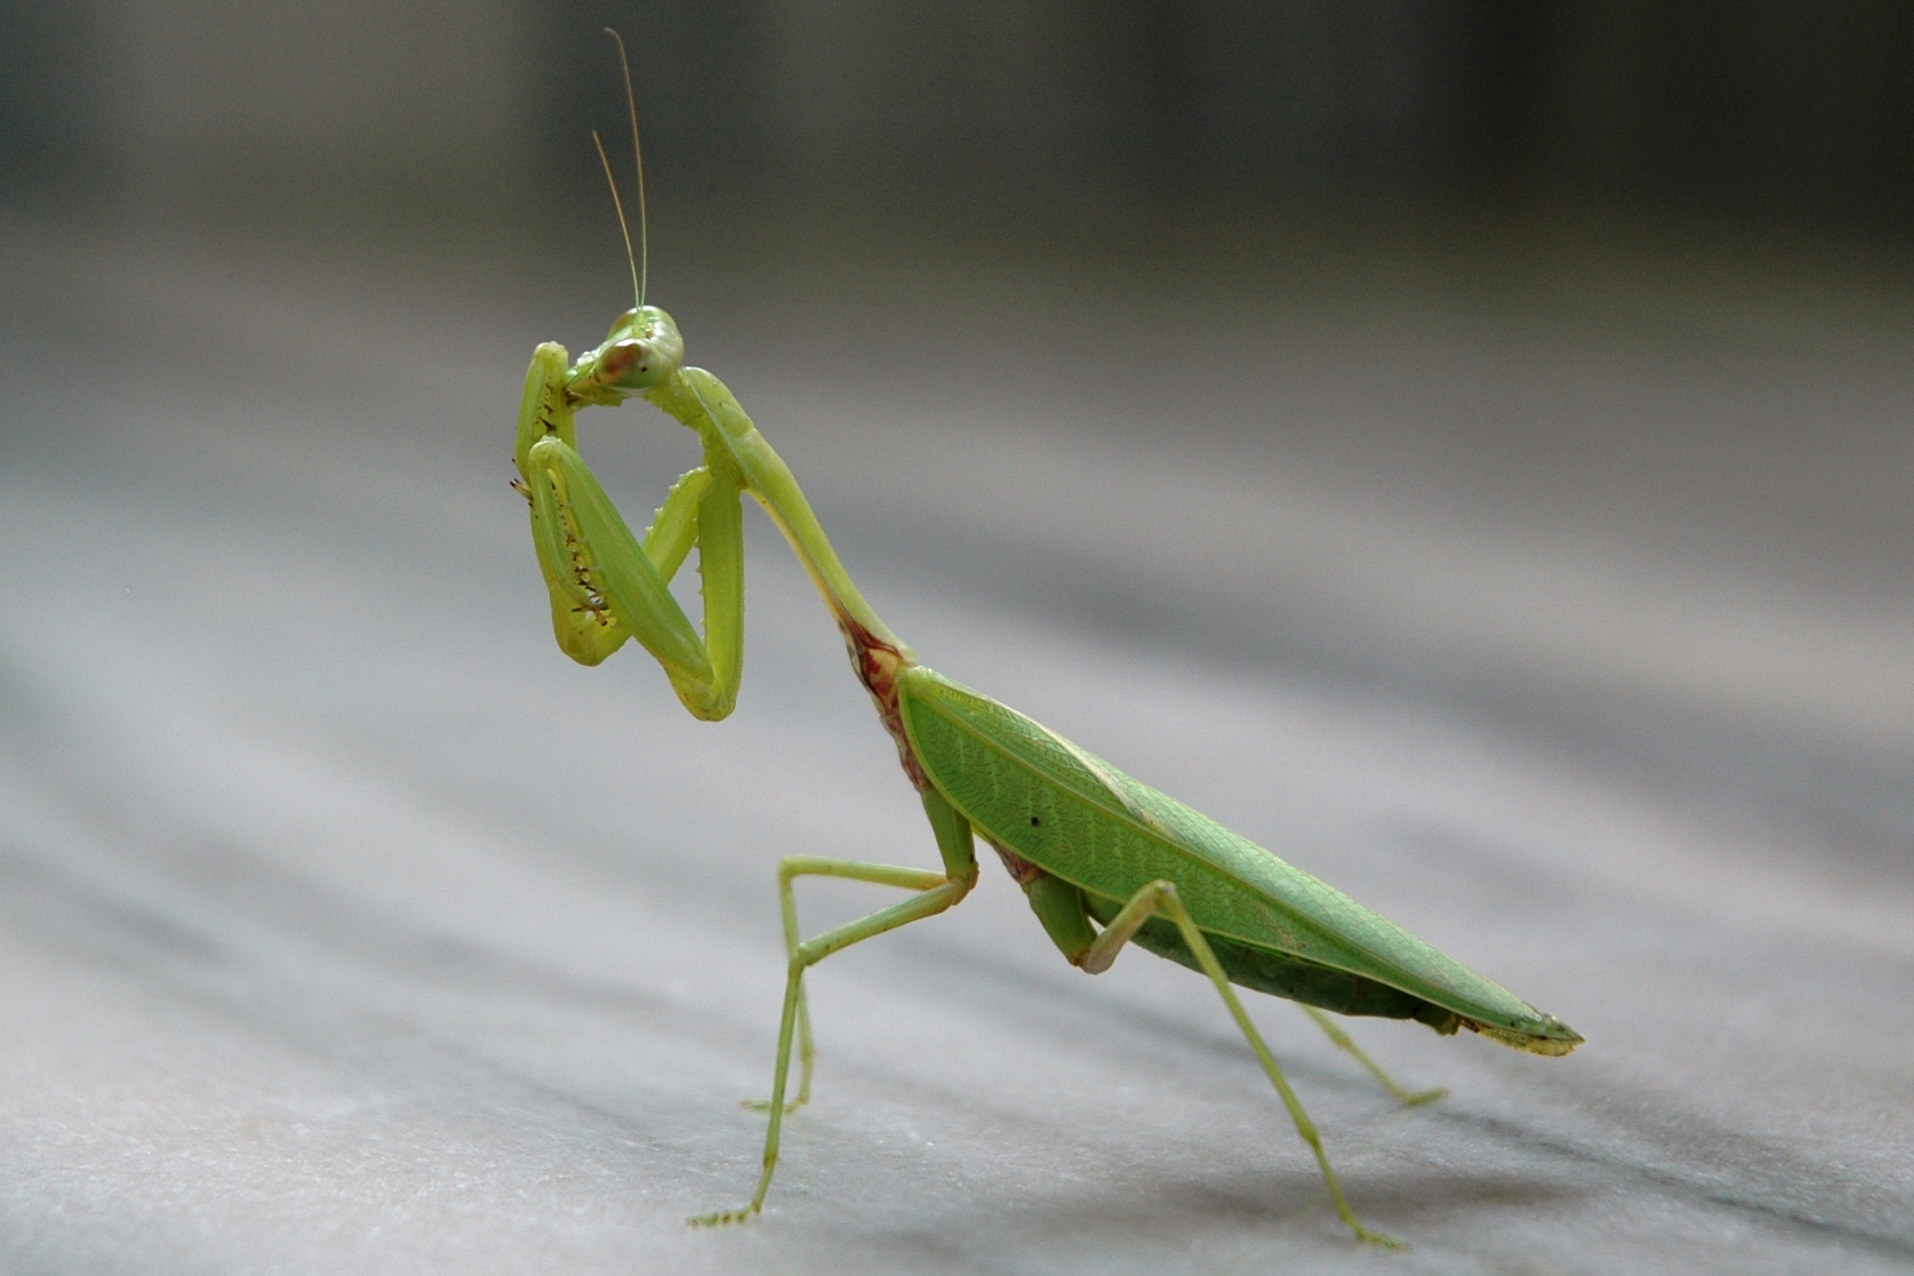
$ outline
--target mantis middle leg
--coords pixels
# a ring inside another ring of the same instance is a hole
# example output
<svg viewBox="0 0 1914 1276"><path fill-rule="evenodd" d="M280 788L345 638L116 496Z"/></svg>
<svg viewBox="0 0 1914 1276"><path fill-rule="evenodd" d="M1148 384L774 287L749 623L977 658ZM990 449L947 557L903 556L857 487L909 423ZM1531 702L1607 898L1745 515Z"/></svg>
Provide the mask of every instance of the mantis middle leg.
<svg viewBox="0 0 1914 1276"><path fill-rule="evenodd" d="M808 1097L811 1064L808 1013L804 1006L803 979L806 970L830 955L863 940L943 912L962 900L975 885L977 875L970 826L934 789L923 794L924 805L936 835L945 870L943 874L897 866L798 856L787 857L780 865L780 886L789 955L771 1098L764 1106L770 1115L760 1179L750 1203L742 1208L696 1216L689 1220L695 1226L712 1226L741 1221L760 1211L776 1168L783 1116L798 1104L785 1104L792 1047L802 1021L800 1104ZM825 875L917 890L910 899L799 943L792 880L805 875Z"/></svg>
<svg viewBox="0 0 1914 1276"><path fill-rule="evenodd" d="M795 855L782 858L779 867L779 894L788 961L797 961L803 946L796 911L793 883L799 876L825 876L903 888L926 893L942 888L951 880L944 874L908 867ZM810 1102L815 1052L808 1008L808 997L800 977L797 994L796 1029L800 1077L797 1097L783 1107L786 1115ZM769 1111L771 1101L749 1100L744 1105L752 1110Z"/></svg>

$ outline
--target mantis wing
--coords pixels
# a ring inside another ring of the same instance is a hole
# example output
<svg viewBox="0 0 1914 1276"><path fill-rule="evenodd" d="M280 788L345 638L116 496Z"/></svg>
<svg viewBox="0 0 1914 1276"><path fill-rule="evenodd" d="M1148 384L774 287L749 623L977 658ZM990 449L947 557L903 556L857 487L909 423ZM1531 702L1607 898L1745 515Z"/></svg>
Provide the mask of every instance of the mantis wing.
<svg viewBox="0 0 1914 1276"><path fill-rule="evenodd" d="M1170 879L1199 927L1221 937L1342 970L1401 990L1462 1016L1463 1024L1512 1047L1547 1055L1566 1054L1583 1039L1571 1029L1324 883L1172 798L1131 778L1020 713L920 666L899 676L900 705L908 737L930 781L988 840L1094 895L1123 900L1154 880Z"/></svg>

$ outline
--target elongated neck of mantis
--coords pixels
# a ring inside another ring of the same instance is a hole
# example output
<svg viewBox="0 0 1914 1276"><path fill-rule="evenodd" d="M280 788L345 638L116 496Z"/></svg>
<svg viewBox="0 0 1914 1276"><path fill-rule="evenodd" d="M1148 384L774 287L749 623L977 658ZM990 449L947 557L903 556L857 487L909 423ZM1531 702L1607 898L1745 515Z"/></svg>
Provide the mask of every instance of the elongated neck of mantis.
<svg viewBox="0 0 1914 1276"><path fill-rule="evenodd" d="M747 488L779 527L854 648L887 647L906 665L915 663L914 653L871 609L841 563L789 467L759 432L728 389L716 377L700 368L686 368L644 393L645 398L710 441L716 441L736 461Z"/></svg>

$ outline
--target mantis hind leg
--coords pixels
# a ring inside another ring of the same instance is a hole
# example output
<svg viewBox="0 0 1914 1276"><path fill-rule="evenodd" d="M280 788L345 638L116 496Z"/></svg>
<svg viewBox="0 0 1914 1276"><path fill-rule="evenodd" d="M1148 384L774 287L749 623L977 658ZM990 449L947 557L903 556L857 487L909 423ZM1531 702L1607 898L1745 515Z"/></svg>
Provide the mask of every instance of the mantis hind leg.
<svg viewBox="0 0 1914 1276"><path fill-rule="evenodd" d="M779 869L789 955L771 1098L764 1106L769 1120L760 1178L751 1201L742 1208L697 1215L688 1220L693 1226L714 1226L743 1221L762 1210L778 1159L782 1119L797 1104L786 1105L792 1048L802 1020L804 1042L800 1102L807 1096L810 1071L808 1013L804 1006L803 979L806 970L830 955L863 940L943 912L962 900L975 885L977 874L969 825L933 790L924 794L924 803L938 841L945 869L943 874L906 867L796 856L785 858ZM796 942L797 924L791 880L806 875L832 876L917 890L913 897L803 942Z"/></svg>
<svg viewBox="0 0 1914 1276"><path fill-rule="evenodd" d="M1297 1002L1335 1045L1352 1056L1400 1104L1414 1107L1446 1096L1445 1088L1411 1091L1399 1084L1343 1031L1323 1008L1342 1014L1428 1020L1421 1012L1428 1004L1394 989L1313 963L1283 957L1218 938L1207 942L1231 983ZM1095 939L1088 918L1109 926L1122 906L1120 901L1099 897L1093 899L1074 886L1044 874L1026 886L1032 907L1061 950L1073 959ZM1147 920L1133 935L1130 942L1199 972L1203 967L1175 927L1162 920Z"/></svg>
<svg viewBox="0 0 1914 1276"><path fill-rule="evenodd" d="M1160 879L1139 889L1087 948L1072 956L1072 962L1091 974L1107 970L1121 949L1151 916L1162 915L1175 924L1205 973L1209 976L1282 1101L1299 1134L1312 1151L1343 1222L1350 1227L1358 1239L1390 1248L1401 1248L1404 1243L1365 1227L1356 1217L1327 1158L1316 1127L1296 1097L1274 1057L1244 1009L1209 944L1181 902L1174 883Z"/></svg>
<svg viewBox="0 0 1914 1276"><path fill-rule="evenodd" d="M1403 1106L1416 1106L1442 1099L1448 1092L1445 1086L1418 1091L1409 1091L1397 1082L1320 1009L1307 1005L1301 1005L1301 1009L1316 1023L1337 1047L1350 1054L1366 1070Z"/></svg>

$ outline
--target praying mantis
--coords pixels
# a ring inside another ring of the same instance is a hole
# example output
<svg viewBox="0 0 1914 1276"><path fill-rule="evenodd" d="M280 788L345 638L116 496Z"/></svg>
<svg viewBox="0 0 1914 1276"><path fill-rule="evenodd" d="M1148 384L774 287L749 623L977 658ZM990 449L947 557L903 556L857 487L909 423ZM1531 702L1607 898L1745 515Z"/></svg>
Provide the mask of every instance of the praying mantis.
<svg viewBox="0 0 1914 1276"><path fill-rule="evenodd" d="M558 646L578 663L595 666L632 639L658 662L683 705L697 719L719 722L734 709L742 670L744 497L755 499L788 542L842 634L852 666L920 799L942 862L940 870L797 855L782 858L777 877L788 962L769 1102L761 1175L747 1205L689 1219L699 1226L738 1223L761 1211L776 1170L784 1117L810 1099L815 1054L804 982L808 968L846 947L944 912L961 902L978 882L977 839L995 851L1063 957L1087 974L1103 973L1130 943L1207 975L1315 1158L1339 1216L1360 1240L1393 1247L1401 1243L1359 1222L1307 1114L1234 990L1237 985L1293 1000L1403 1104L1439 1099L1440 1089L1411 1093L1395 1082L1322 1012L1416 1020L1447 1036L1465 1028L1506 1046L1545 1056L1564 1056L1584 1040L1571 1029L1317 879L1000 703L935 673L878 617L847 573L792 473L718 377L684 363L684 341L669 315L644 301L645 281L633 262L634 308L618 317L603 342L573 361L557 342L538 345L526 375L514 455ZM677 479L642 539L633 534L579 453L574 426L579 408L615 406L638 396L696 434L703 463ZM907 890L903 901L806 939L798 926L794 883L818 875ZM702 633L695 629L668 586L695 547L703 584ZM787 1104L794 1045L801 1070L795 1098Z"/></svg>

